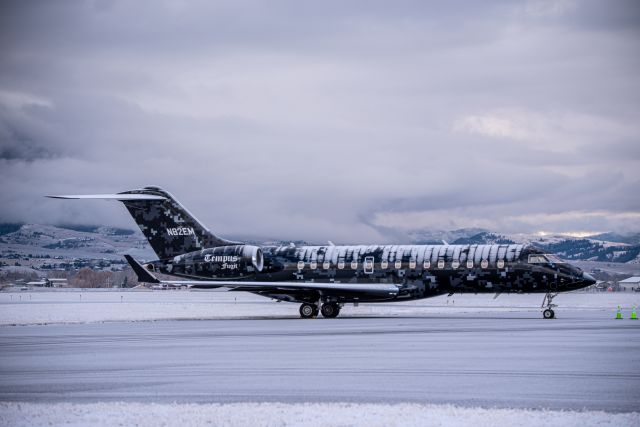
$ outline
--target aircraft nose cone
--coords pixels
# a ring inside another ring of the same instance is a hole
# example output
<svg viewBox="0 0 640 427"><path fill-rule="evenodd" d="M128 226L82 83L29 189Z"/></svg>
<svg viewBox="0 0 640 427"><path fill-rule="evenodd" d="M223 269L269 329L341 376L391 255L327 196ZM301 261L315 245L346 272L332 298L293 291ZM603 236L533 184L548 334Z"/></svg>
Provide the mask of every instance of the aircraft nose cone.
<svg viewBox="0 0 640 427"><path fill-rule="evenodd" d="M592 276L589 274L585 272L583 272L582 277L583 282L587 285L592 285L596 283L596 279Z"/></svg>

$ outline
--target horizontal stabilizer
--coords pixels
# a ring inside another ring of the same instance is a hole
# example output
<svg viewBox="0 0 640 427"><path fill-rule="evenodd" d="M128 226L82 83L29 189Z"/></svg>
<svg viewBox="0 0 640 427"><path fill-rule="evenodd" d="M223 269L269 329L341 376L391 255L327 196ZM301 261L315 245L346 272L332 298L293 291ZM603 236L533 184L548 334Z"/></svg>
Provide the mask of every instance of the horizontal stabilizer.
<svg viewBox="0 0 640 427"><path fill-rule="evenodd" d="M136 274L139 282L148 283L160 283L160 280L159 280L147 270L137 261L129 255L123 255L132 268Z"/></svg>
<svg viewBox="0 0 640 427"><path fill-rule="evenodd" d="M141 194L97 194L93 195L51 195L45 196L49 198L64 199L91 199L114 200L124 201L143 200L166 200L166 198L162 196L157 195Z"/></svg>

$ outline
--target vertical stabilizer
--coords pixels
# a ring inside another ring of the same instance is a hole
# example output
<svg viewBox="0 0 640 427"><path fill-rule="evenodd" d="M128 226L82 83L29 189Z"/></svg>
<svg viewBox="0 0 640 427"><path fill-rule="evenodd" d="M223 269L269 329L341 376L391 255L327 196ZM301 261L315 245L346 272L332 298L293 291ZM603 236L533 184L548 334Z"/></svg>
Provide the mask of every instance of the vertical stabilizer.
<svg viewBox="0 0 640 427"><path fill-rule="evenodd" d="M49 197L65 199L97 199L118 200L123 203L145 236L154 251L161 260L169 259L182 254L212 247L242 244L243 243L229 241L215 236L169 193L158 187L150 186L142 189L132 190L116 194L82 195L48 196Z"/></svg>
<svg viewBox="0 0 640 427"><path fill-rule="evenodd" d="M121 200L142 231L151 246L160 259L167 259L182 254L199 250L210 247L238 244L238 243L225 240L214 235L201 223L168 192L158 187L145 187L144 189L127 191L119 194L134 194L161 196L164 200Z"/></svg>

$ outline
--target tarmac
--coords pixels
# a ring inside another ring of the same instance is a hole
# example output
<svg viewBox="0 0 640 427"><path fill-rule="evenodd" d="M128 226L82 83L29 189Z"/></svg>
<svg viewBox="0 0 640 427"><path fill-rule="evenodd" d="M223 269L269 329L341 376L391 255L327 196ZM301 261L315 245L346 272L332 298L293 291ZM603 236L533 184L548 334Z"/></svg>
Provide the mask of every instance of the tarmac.
<svg viewBox="0 0 640 427"><path fill-rule="evenodd" d="M425 403L504 408L536 408L620 412L637 411L640 400L640 321L614 320L610 312L588 310L556 311L558 318L545 321L537 312L466 313L395 316L360 316L306 320L288 317L270 316L235 319L181 320L34 325L0 327L0 401L43 402L98 402L113 401L169 403L287 402Z"/></svg>

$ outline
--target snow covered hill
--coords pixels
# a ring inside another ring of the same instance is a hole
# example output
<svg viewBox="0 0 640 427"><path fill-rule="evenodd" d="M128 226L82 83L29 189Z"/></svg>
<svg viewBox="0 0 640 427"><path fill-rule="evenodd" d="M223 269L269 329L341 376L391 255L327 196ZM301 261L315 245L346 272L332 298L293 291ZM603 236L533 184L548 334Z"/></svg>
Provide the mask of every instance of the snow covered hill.
<svg viewBox="0 0 640 427"><path fill-rule="evenodd" d="M4 258L11 258L12 254L33 258L56 259L90 258L105 259L121 259L123 254L131 254L139 258L153 259L154 256L141 232L137 230L132 230L109 227L59 226L32 224L0 224L0 254Z"/></svg>

